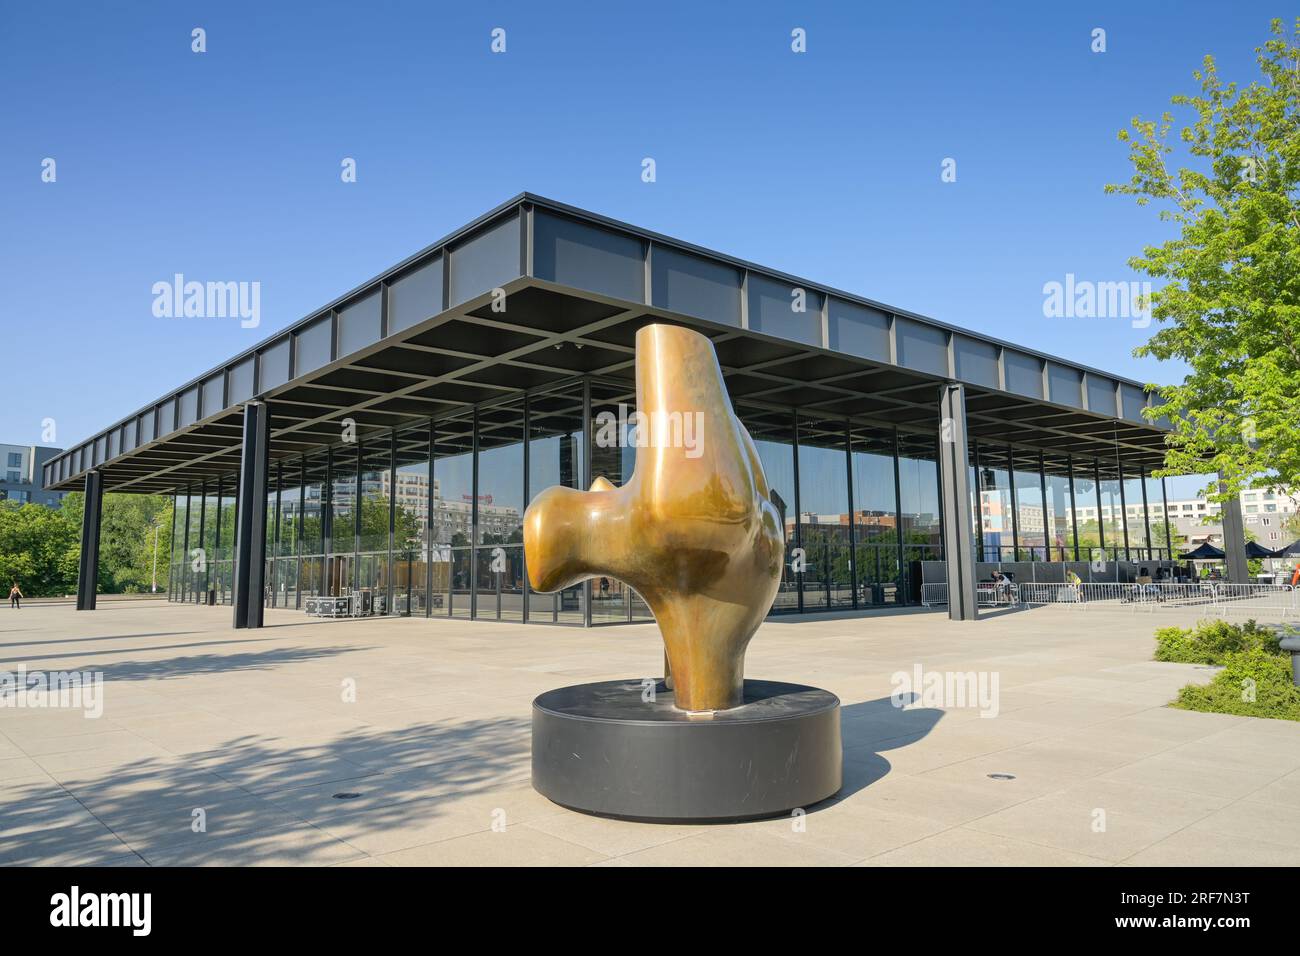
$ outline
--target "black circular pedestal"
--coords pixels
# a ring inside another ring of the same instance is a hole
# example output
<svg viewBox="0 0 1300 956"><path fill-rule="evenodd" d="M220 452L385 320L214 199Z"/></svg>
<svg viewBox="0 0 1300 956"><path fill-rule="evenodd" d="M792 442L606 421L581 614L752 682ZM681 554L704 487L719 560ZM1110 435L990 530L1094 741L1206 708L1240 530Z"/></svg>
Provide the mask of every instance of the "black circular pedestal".
<svg viewBox="0 0 1300 956"><path fill-rule="evenodd" d="M835 794L842 785L842 757L839 698L825 690L796 684L746 680L742 705L704 717L676 709L672 691L659 681L652 701L646 700L644 682L632 680L575 685L548 691L534 699L532 714L532 779L535 790L564 807L595 814L661 822L731 821L775 815L811 806Z"/></svg>

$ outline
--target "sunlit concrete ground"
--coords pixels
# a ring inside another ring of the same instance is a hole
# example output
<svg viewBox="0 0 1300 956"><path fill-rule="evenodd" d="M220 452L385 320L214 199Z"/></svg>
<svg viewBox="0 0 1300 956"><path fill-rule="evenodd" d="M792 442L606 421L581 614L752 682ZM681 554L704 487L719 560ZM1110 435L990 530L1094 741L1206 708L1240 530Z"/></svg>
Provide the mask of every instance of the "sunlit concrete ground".
<svg viewBox="0 0 1300 956"><path fill-rule="evenodd" d="M750 646L748 675L823 685L842 698L846 780L839 798L796 819L699 827L627 823L582 815L553 806L529 787L529 705L535 694L562 684L655 675L662 659L652 626L582 629L421 620L309 621L296 612L270 611L263 631L232 631L229 610L128 601L80 613L65 605L0 611L0 670L102 670L106 682L104 716L87 720L79 711L0 708L0 864L615 865L1143 865L1300 864L1300 724L1178 711L1165 706L1185 682L1209 680L1211 669L1150 662L1153 629L1176 614L1049 607L958 625L933 612L766 623ZM1000 678L999 716L983 719L975 708L893 708L891 674L920 665L927 671L986 671ZM196 809L206 817L206 832L193 832Z"/></svg>

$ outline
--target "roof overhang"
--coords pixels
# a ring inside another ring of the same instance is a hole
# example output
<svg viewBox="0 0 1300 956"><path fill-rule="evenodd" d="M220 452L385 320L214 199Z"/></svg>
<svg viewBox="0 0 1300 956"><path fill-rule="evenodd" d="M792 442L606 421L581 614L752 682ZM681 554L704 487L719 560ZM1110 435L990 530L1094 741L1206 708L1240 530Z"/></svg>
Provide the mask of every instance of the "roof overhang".
<svg viewBox="0 0 1300 956"><path fill-rule="evenodd" d="M314 313L46 464L47 488L78 489L90 468L102 470L105 490L156 494L238 470L243 403L256 399L270 403L272 458L300 455L339 442L344 418L354 422L358 436L457 414L523 390L542 390L587 374L626 384L632 398L635 331L651 321L684 324L712 337L733 400L746 406L801 410L811 416L890 423L931 432L937 430L938 385L954 380L966 384L969 434L1046 451L1122 461L1126 472L1160 465L1168 425L1142 416L1154 399L1141 384L658 235L524 193Z"/></svg>

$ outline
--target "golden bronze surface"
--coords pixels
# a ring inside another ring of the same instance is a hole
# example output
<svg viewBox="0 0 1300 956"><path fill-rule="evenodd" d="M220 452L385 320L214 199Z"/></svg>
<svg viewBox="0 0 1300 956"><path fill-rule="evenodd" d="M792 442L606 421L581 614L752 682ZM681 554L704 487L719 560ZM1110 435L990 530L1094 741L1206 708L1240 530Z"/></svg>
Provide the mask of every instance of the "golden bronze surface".
<svg viewBox="0 0 1300 956"><path fill-rule="evenodd" d="M784 559L783 529L751 437L735 416L710 339L683 327L655 324L640 328L636 340L636 464L631 478L621 488L598 476L589 492L558 486L546 489L528 506L524 518L524 545L530 585L539 592L554 592L601 575L618 579L641 594L661 629L677 707L690 711L722 710L741 704L745 647L769 610L778 588Z"/></svg>

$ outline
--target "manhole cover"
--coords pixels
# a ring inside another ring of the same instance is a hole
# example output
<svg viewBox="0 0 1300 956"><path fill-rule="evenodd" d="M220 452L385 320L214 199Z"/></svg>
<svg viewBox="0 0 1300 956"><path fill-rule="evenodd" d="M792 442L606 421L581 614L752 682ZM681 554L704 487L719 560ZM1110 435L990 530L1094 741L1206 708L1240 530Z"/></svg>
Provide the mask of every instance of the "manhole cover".
<svg viewBox="0 0 1300 956"><path fill-rule="evenodd" d="M988 778L995 780L1004 781L1017 779L1014 774L1002 772L996 772L987 774Z"/></svg>
<svg viewBox="0 0 1300 956"><path fill-rule="evenodd" d="M334 799L345 800L353 800L361 797L361 794L356 792L340 792L332 795Z"/></svg>

